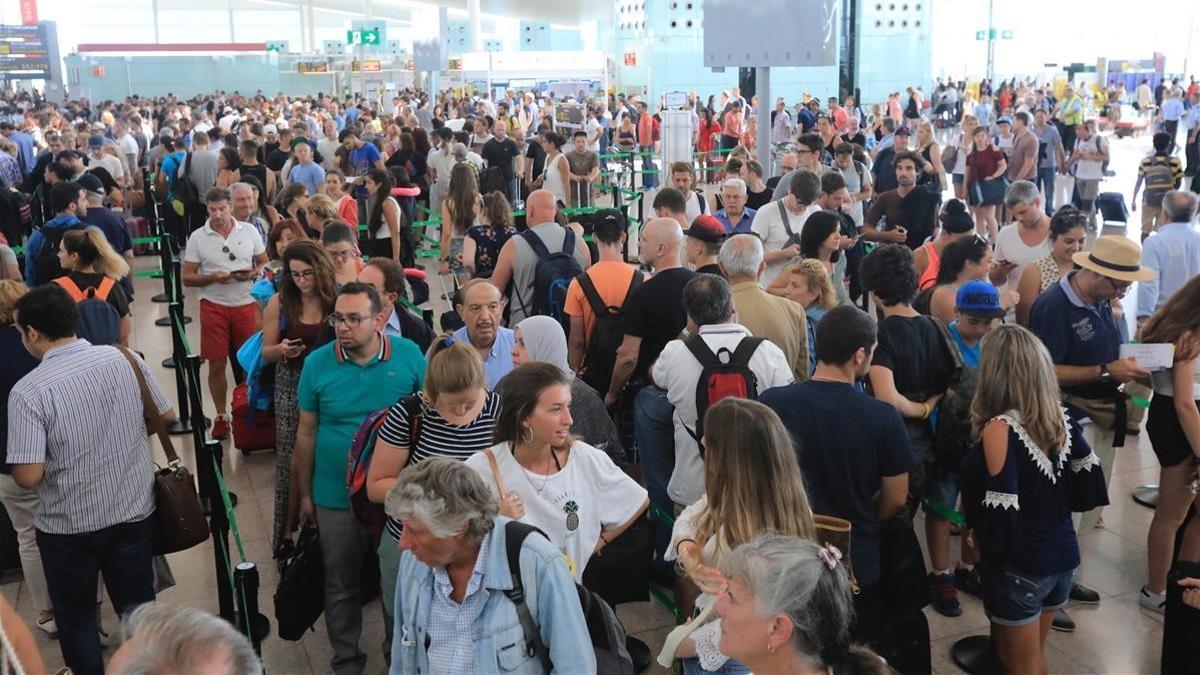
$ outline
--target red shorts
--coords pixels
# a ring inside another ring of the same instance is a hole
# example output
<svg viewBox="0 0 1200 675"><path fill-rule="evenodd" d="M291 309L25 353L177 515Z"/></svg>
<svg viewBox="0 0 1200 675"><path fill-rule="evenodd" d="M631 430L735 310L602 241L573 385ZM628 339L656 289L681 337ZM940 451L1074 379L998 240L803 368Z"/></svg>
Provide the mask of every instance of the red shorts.
<svg viewBox="0 0 1200 675"><path fill-rule="evenodd" d="M210 361L226 359L259 329L260 318L258 306L254 302L238 307L226 307L201 298L200 303L201 357L205 360Z"/></svg>

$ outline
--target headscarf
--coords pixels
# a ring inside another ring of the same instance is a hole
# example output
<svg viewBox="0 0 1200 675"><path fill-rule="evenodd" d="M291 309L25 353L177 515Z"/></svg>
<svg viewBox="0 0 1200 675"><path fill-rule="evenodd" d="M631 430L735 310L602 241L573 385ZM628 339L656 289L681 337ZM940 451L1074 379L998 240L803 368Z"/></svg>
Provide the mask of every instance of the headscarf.
<svg viewBox="0 0 1200 675"><path fill-rule="evenodd" d="M533 316L525 319L515 326L520 332L530 361L546 362L557 366L572 379L576 376L569 366L567 341L564 330L558 321L548 316Z"/></svg>

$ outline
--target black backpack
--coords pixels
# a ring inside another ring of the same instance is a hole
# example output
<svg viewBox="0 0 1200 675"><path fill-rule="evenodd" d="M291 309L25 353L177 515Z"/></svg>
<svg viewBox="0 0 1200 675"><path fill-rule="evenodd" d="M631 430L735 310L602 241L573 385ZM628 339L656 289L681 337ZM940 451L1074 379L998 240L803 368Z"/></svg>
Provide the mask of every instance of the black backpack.
<svg viewBox="0 0 1200 675"><path fill-rule="evenodd" d="M748 364L757 348L766 338L744 336L733 352L723 346L714 354L701 336L697 334L689 337L684 344L703 367L696 387L696 401L697 419L695 431L683 426L699 446L703 433L703 420L708 407L727 397L756 399L758 394L757 377ZM703 448L701 444L700 453L703 458Z"/></svg>
<svg viewBox="0 0 1200 675"><path fill-rule="evenodd" d="M960 350L950 334L947 327L935 320L954 364L954 371L949 386L938 403L937 425L934 432L933 449L936 462L947 468L957 470L963 458L974 442L970 407L979 382L979 369L966 366Z"/></svg>
<svg viewBox="0 0 1200 675"><path fill-rule="evenodd" d="M538 258L534 271L533 296L528 306L521 297L520 290L514 287L514 292L526 316L542 315L554 317L563 327L564 333L569 333L569 318L565 312L565 301L570 282L584 272L574 255L576 244L574 231L565 227L562 251L551 253L536 232L530 229L521 233L522 238L527 242Z"/></svg>
<svg viewBox="0 0 1200 675"><path fill-rule="evenodd" d="M624 338L623 319L623 307L610 306L606 304L586 272L576 277L595 317L592 331L587 343L582 380L598 392L606 393L609 389L616 353ZM643 273L635 268L625 297L627 301L634 289L639 286L644 279Z"/></svg>
<svg viewBox="0 0 1200 675"><path fill-rule="evenodd" d="M93 345L114 345L118 343L122 319L115 307L107 301L116 283L114 279L106 276L94 287L80 288L67 274L51 281L63 288L77 304L76 336L85 339Z"/></svg>
<svg viewBox="0 0 1200 675"><path fill-rule="evenodd" d="M43 226L40 230L43 238L42 244L36 255L36 285L42 285L48 283L59 277L65 276L66 272L62 267L58 257L59 248L64 235L67 231L83 230L88 226L84 223L79 222L65 227L47 227Z"/></svg>
<svg viewBox="0 0 1200 675"><path fill-rule="evenodd" d="M595 654L597 672L609 675L635 675L636 671L632 658L626 646L627 636L624 627L613 609L601 598L579 584L575 584ZM538 528L516 521L510 521L505 524L506 550L513 588L503 592L515 606L524 635L527 655L538 658L547 673L555 672L549 653L526 603L519 558L521 547L526 537L535 532L544 535Z"/></svg>
<svg viewBox="0 0 1200 675"><path fill-rule="evenodd" d="M889 146L879 151L872 168L874 175L875 195L898 188L898 182L893 164L895 153L894 147Z"/></svg>

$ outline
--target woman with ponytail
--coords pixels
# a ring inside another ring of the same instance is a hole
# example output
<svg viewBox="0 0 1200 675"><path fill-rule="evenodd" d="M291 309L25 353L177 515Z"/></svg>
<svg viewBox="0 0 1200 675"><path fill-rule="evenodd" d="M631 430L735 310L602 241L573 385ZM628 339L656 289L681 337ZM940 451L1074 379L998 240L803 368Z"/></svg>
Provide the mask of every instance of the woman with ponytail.
<svg viewBox="0 0 1200 675"><path fill-rule="evenodd" d="M797 675L882 675L892 672L884 660L867 649L850 643L850 627L853 621L853 604L850 582L845 566L839 563L843 554L834 547L823 547L813 541L795 536L767 534L740 545L725 556L721 564L721 573L727 581L727 591L716 601L715 610L721 621L720 650L757 673L789 673Z"/></svg>
<svg viewBox="0 0 1200 675"><path fill-rule="evenodd" d="M120 326L116 341L127 346L131 327L131 321L128 295L118 282L130 273L128 262L111 247L101 230L92 226L82 230L70 231L64 234L59 247L58 258L63 269L68 275L54 281L76 297L77 301L89 296L94 289L96 297L107 301L115 310L120 319Z"/></svg>

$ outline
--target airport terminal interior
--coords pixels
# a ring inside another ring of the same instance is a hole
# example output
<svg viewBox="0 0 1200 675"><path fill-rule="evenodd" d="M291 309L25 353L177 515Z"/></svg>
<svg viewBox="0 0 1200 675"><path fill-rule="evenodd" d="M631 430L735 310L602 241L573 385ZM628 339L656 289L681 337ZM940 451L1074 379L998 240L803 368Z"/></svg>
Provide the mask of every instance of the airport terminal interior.
<svg viewBox="0 0 1200 675"><path fill-rule="evenodd" d="M1200 110L1200 26L1195 5L1168 1L1068 3L977 0L226 0L0 0L0 675L719 673L869 675L1200 674Z"/></svg>

